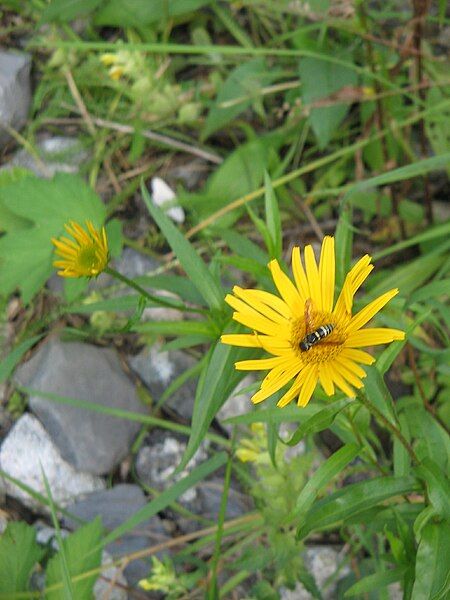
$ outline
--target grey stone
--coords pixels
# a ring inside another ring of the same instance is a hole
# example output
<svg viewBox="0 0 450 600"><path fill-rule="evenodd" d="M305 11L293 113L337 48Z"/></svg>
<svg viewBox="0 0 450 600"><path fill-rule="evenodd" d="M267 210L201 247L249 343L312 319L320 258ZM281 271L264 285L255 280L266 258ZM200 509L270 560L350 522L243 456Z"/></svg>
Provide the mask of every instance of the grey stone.
<svg viewBox="0 0 450 600"><path fill-rule="evenodd" d="M100 515L104 526L108 530L112 530L119 526L146 505L147 501L141 489L137 485L121 484L109 489L91 494L82 500L70 505L67 510L73 515L87 521L91 520ZM162 520L157 515L143 521L134 529L113 542L106 546L106 550L114 557L121 557L159 543L167 539L167 534ZM145 559L138 559L133 561L125 568L124 573L129 583L133 585L143 578L147 576L150 569L150 561ZM80 524L76 521L64 516L63 522L66 527L76 529Z"/></svg>
<svg viewBox="0 0 450 600"><path fill-rule="evenodd" d="M334 600L337 596L337 583L351 571L347 564L342 565L345 558L342 554L342 548L337 549L329 545L317 545L307 547L303 554L306 567L313 576L324 600ZM293 591L286 588L280 588L280 600L312 600L313 596L307 591L301 583L298 583Z"/></svg>
<svg viewBox="0 0 450 600"><path fill-rule="evenodd" d="M170 436L166 436L159 440L154 442L150 445L142 446L138 453L136 460L136 471L139 478L147 485L162 491L177 481L188 475L192 469L202 462L207 458L208 441L204 441L183 470L175 475L174 472L178 464L180 463L186 449L186 443L179 441L176 437ZM177 499L181 502L191 502L196 500L197 496L197 492L196 488L190 488Z"/></svg>
<svg viewBox="0 0 450 600"><path fill-rule="evenodd" d="M210 172L210 168L206 162L200 159L189 160L188 163L177 165L171 168L167 173L167 180L175 187L177 183L181 183L189 192L198 189L202 179L206 179Z"/></svg>
<svg viewBox="0 0 450 600"><path fill-rule="evenodd" d="M1 51L0 54L0 146L4 144L10 137L6 130L2 127L2 123L16 130L20 129L26 122L31 100L30 78L31 58L30 54Z"/></svg>
<svg viewBox="0 0 450 600"><path fill-rule="evenodd" d="M47 478L55 502L63 506L78 496L104 488L104 483L102 479L87 473L77 471L62 458L42 424L32 414L25 414L16 423L3 443L0 449L0 468L8 474L46 497L47 494L41 470L42 468ZM31 496L10 481L4 479L6 493L19 500L30 509L45 512L46 508Z"/></svg>
<svg viewBox="0 0 450 600"><path fill-rule="evenodd" d="M128 357L128 362L131 368L142 380L148 388L154 401L158 402L163 393L175 379L195 364L194 359L182 351L161 351L161 344L154 344L153 346L144 348L138 355ZM190 378L170 396L164 404L186 420L191 421L197 383L197 378Z"/></svg>
<svg viewBox="0 0 450 600"><path fill-rule="evenodd" d="M127 600L128 596L126 589L127 585L127 582L120 569L119 569L112 564L112 558L110 554L104 551L102 554L102 564L103 568L100 575L95 584L93 590L94 600Z"/></svg>
<svg viewBox="0 0 450 600"><path fill-rule="evenodd" d="M88 153L83 147L80 141L75 138L56 136L57 137L45 138L38 141L36 150L40 160L37 159L25 149L20 149L2 169L7 169L11 167L22 167L30 170L40 177L51 178L56 172L73 173L78 173L81 165L88 157Z"/></svg>
<svg viewBox="0 0 450 600"><path fill-rule="evenodd" d="M131 248L125 248L119 259L114 260L114 265L117 270L124 275L132 279L140 276L147 275L157 270L161 265L159 261L149 256L143 254Z"/></svg>
<svg viewBox="0 0 450 600"><path fill-rule="evenodd" d="M250 399L253 393L240 391L249 386L254 381L254 377L251 375L247 375L238 385L230 396L225 402L219 410L216 417L221 425L230 433L232 432L234 425L225 423L224 421L229 418L245 414L254 410L254 406Z"/></svg>
<svg viewBox="0 0 450 600"><path fill-rule="evenodd" d="M15 377L21 384L38 390L92 402L108 408L120 409L144 414L146 410L138 397L134 386L124 373L117 355L113 350L75 342L64 343L55 339L40 347L30 360L17 369ZM103 474L112 470L127 454L131 444L140 426L138 422L127 420L56 402L37 396L31 396L29 402L31 410L40 418L64 458L79 470L95 474Z"/></svg>

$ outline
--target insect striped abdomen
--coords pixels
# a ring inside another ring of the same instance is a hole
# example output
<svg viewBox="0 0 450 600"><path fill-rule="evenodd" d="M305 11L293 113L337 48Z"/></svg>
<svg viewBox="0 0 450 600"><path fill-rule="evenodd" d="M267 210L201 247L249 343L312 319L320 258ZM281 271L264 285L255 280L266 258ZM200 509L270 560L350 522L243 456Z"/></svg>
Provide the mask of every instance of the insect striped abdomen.
<svg viewBox="0 0 450 600"><path fill-rule="evenodd" d="M307 334L301 342L300 347L301 350L306 351L326 337L333 331L334 327L332 324L327 324L321 326L311 333Z"/></svg>

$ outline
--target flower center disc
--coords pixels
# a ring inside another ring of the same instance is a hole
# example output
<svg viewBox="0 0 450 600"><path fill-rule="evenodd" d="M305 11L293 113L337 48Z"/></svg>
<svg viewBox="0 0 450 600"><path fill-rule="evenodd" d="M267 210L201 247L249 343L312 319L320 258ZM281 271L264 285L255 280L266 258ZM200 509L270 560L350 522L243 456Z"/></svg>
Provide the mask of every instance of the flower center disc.
<svg viewBox="0 0 450 600"><path fill-rule="evenodd" d="M297 356L307 363L319 363L328 361L336 356L341 352L343 344L346 338L343 327L337 322L335 316L327 312L317 311L313 309L306 315L293 321L291 331L291 345ZM333 329L331 333L313 345L307 350L303 350L299 347L306 335L316 331L320 326L333 324Z"/></svg>

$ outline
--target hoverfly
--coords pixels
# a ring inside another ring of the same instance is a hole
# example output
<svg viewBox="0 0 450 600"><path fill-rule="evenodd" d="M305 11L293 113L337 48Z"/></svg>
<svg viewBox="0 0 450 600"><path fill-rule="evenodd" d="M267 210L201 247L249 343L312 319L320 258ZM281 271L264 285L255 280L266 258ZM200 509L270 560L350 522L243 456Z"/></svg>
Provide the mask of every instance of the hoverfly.
<svg viewBox="0 0 450 600"><path fill-rule="evenodd" d="M307 299L305 303L305 328L306 334L302 341L300 342L299 346L302 351L307 351L313 346L329 335L334 330L334 325L330 324L323 325L319 327L313 331L309 331L312 329L311 303L311 299Z"/></svg>

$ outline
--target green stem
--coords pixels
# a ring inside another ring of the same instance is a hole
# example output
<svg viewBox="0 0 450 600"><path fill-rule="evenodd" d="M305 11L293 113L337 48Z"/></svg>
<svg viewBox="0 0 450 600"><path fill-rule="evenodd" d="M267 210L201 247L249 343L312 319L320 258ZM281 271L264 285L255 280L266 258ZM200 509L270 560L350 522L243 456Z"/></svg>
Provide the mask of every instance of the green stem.
<svg viewBox="0 0 450 600"><path fill-rule="evenodd" d="M388 420L380 410L370 402L369 398L361 391L359 391L357 398L369 411L374 416L394 435L395 435L400 442L404 447L408 453L412 461L418 464L420 462L412 446L404 436L398 427Z"/></svg>
<svg viewBox="0 0 450 600"><path fill-rule="evenodd" d="M110 266L107 266L104 270L104 272L137 291L141 296L158 305L165 307L183 311L203 314L205 312L201 309L195 309L176 302L170 301L149 293L141 286L131 279L125 276Z"/></svg>

